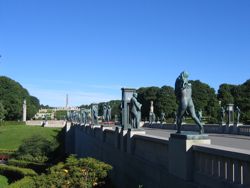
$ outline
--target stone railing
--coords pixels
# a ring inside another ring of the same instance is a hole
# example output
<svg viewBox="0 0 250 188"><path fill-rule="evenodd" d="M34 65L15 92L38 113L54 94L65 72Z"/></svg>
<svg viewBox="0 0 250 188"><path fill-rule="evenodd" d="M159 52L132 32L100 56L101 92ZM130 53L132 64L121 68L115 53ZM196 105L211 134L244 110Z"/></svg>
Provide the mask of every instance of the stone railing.
<svg viewBox="0 0 250 188"><path fill-rule="evenodd" d="M238 134L243 135L250 136L250 126L248 125L241 125L243 126L238 126Z"/></svg>
<svg viewBox="0 0 250 188"><path fill-rule="evenodd" d="M208 187L250 187L250 150L244 150L233 148L219 146L209 145L193 145L194 157L194 181L201 185L204 185Z"/></svg>

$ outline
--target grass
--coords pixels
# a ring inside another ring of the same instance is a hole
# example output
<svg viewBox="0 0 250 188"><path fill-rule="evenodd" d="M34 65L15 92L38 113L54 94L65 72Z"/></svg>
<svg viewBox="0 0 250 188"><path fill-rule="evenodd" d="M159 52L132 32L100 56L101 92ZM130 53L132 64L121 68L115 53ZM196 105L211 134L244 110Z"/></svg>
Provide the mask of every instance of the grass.
<svg viewBox="0 0 250 188"><path fill-rule="evenodd" d="M5 126L0 126L0 149L15 150L20 146L23 140L29 138L34 135L40 135L51 140L56 137L59 132L60 132L61 128L49 128L33 126L21 125L7 125Z"/></svg>
<svg viewBox="0 0 250 188"><path fill-rule="evenodd" d="M8 179L4 176L0 175L0 188L4 188L4 187L8 186Z"/></svg>

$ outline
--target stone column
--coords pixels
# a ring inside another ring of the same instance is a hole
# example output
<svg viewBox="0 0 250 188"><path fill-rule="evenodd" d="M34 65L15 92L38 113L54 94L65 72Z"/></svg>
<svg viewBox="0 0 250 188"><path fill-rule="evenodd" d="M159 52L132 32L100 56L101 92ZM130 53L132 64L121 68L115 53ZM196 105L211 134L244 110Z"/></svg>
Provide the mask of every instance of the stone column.
<svg viewBox="0 0 250 188"><path fill-rule="evenodd" d="M122 126L124 130L128 130L126 129L131 128L131 125L129 121L130 121L130 112L129 108L131 97L132 99L133 94L136 90L137 89L126 88L122 88L122 102L121 106L122 116Z"/></svg>
<svg viewBox="0 0 250 188"><path fill-rule="evenodd" d="M182 131L179 135L178 133L172 134L171 135L169 141L169 173L173 175L186 181L188 181L192 180L193 176L193 163L194 165L193 157L192 146L198 144L211 144L211 140L209 138L208 140L208 135L201 134L201 135L195 132L190 133Z"/></svg>
<svg viewBox="0 0 250 188"><path fill-rule="evenodd" d="M24 99L23 104L23 122L26 122L27 114L27 110L26 99Z"/></svg>
<svg viewBox="0 0 250 188"><path fill-rule="evenodd" d="M226 108L227 116L226 131L226 133L233 133L234 117L234 104L227 104Z"/></svg>
<svg viewBox="0 0 250 188"><path fill-rule="evenodd" d="M154 113L154 106L153 101L151 101L150 112L150 113Z"/></svg>

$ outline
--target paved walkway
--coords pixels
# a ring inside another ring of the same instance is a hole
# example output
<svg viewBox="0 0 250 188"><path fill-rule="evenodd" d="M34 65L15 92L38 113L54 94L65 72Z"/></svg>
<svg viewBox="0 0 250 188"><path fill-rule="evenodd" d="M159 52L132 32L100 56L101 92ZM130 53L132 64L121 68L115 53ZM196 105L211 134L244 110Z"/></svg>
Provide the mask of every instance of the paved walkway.
<svg viewBox="0 0 250 188"><path fill-rule="evenodd" d="M208 134L210 139L211 139L211 144L216 145L217 145L242 149L250 150L250 136L233 135L225 134L218 134L210 133L212 134ZM177 131L171 130L160 129L150 128L144 128L146 132L146 134L150 135L163 137L168 139L169 138L171 133L175 133Z"/></svg>

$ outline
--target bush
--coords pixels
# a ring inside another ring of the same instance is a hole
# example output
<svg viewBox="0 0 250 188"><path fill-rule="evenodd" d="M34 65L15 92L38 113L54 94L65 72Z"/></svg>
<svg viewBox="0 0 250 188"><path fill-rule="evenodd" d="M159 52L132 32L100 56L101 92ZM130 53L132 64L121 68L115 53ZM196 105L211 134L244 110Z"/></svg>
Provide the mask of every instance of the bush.
<svg viewBox="0 0 250 188"><path fill-rule="evenodd" d="M0 188L3 188L7 186L8 184L8 180L5 176L1 176L0 174Z"/></svg>
<svg viewBox="0 0 250 188"><path fill-rule="evenodd" d="M4 165L0 165L0 174L4 175L4 176L8 177L9 181L11 182L24 178L26 176L34 176L38 174L34 171L30 169L17 167L13 166Z"/></svg>
<svg viewBox="0 0 250 188"><path fill-rule="evenodd" d="M30 177L24 177L24 178L13 183L8 186L8 188L30 188L34 187L34 183L32 178Z"/></svg>
<svg viewBox="0 0 250 188"><path fill-rule="evenodd" d="M108 172L113 168L109 165L92 158L78 159L74 156L70 156L66 161L66 163L59 163L49 169L49 173L46 175L44 174L40 176L34 177L33 178L36 187L62 187L66 188L75 187L83 188L94 187L104 185L108 174Z"/></svg>
<svg viewBox="0 0 250 188"><path fill-rule="evenodd" d="M12 159L8 160L8 165L13 166L24 168L28 168L33 170L38 173L40 173L45 172L48 167L48 165L43 163L38 163L25 161L21 160Z"/></svg>
<svg viewBox="0 0 250 188"><path fill-rule="evenodd" d="M37 136L32 136L32 137L25 140L23 142L16 152L15 151L15 155L16 159L21 160L32 162L44 163L44 162L48 161L49 157L51 157L53 151L57 148L58 144L55 142L50 141L39 135L35 135Z"/></svg>
<svg viewBox="0 0 250 188"><path fill-rule="evenodd" d="M0 155L9 155L10 156L16 152L16 150L0 149Z"/></svg>
<svg viewBox="0 0 250 188"><path fill-rule="evenodd" d="M0 121L0 126L4 126L15 125L26 125L26 123L21 121Z"/></svg>
<svg viewBox="0 0 250 188"><path fill-rule="evenodd" d="M216 118L210 117L207 121L208 124L217 124L218 122L218 120Z"/></svg>

